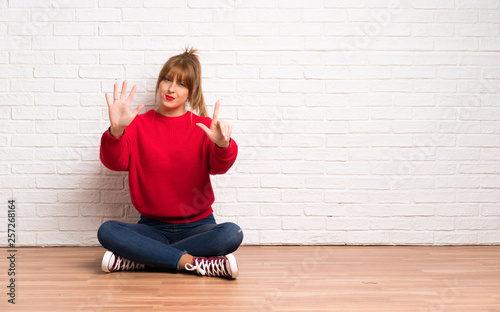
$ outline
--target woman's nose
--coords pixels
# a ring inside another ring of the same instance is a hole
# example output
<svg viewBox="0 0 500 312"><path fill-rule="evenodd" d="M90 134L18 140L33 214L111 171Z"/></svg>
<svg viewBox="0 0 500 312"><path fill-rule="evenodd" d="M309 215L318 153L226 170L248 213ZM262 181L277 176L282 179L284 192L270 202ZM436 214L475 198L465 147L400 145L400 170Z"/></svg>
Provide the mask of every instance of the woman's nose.
<svg viewBox="0 0 500 312"><path fill-rule="evenodd" d="M170 92L174 92L174 89L175 83L173 82L172 81L168 87L168 91Z"/></svg>

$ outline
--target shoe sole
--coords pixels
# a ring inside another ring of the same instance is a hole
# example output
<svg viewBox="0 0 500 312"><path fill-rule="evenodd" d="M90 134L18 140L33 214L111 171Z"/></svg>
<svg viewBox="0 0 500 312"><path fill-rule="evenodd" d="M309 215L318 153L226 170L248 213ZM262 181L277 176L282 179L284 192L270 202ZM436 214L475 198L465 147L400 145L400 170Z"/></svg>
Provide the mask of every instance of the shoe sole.
<svg viewBox="0 0 500 312"><path fill-rule="evenodd" d="M109 273L110 272L109 268L109 264L112 256L113 256L113 252L109 251L106 251L103 257L102 263L101 264L101 268L103 272Z"/></svg>
<svg viewBox="0 0 500 312"><path fill-rule="evenodd" d="M229 254L225 256L228 260L229 266L229 268L231 272L231 278L235 279L235 278L239 276L239 272L236 260L233 254Z"/></svg>

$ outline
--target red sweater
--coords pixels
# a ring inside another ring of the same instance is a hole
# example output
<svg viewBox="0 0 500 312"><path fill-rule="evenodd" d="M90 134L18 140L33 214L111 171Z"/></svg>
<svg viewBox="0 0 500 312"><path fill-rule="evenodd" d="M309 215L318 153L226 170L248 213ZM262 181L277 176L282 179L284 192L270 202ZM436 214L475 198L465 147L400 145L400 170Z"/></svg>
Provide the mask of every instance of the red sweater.
<svg viewBox="0 0 500 312"><path fill-rule="evenodd" d="M217 147L195 123L200 122L210 128L211 118L207 117L201 117L190 112L178 117L166 117L150 109L147 113L138 115L126 129L122 137L118 139L112 136L108 130L101 136L100 159L107 168L117 171L128 171L130 193L133 205L144 216L165 222L176 223L186 223L201 220L213 212L211 206L214 201L214 195L210 180L209 174L222 174L228 171L236 159L238 150L236 142L231 139L230 145L224 149Z"/></svg>

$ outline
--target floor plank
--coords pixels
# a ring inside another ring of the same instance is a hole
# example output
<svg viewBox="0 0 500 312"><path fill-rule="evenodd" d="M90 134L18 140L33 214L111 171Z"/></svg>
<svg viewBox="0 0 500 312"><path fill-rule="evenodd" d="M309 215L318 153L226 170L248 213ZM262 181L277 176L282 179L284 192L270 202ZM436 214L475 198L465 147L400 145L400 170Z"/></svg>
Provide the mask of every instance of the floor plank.
<svg viewBox="0 0 500 312"><path fill-rule="evenodd" d="M7 249L0 249L1 264L0 279L2 290L0 294L0 311L228 311L334 311L351 312L365 311L404 312L454 311L500 312L500 246L457 246L453 247L407 246L243 246L236 253L241 275L236 280L202 277L188 273L143 272L119 272L107 274L100 271L100 261L104 252L103 248L93 247L18 248L16 255L16 305L8 303Z"/></svg>

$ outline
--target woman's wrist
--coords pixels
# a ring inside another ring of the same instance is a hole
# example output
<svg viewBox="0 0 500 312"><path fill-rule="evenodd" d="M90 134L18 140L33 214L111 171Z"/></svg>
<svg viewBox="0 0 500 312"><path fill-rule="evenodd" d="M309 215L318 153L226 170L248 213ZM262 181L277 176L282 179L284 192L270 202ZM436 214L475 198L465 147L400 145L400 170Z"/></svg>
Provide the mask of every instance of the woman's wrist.
<svg viewBox="0 0 500 312"><path fill-rule="evenodd" d="M118 138L119 138L123 135L125 128L113 127L112 125L110 128L110 133L113 137Z"/></svg>
<svg viewBox="0 0 500 312"><path fill-rule="evenodd" d="M231 138L230 140L229 138L229 141L225 141L217 143L216 146L222 149L224 149L228 147L229 147L230 143Z"/></svg>

